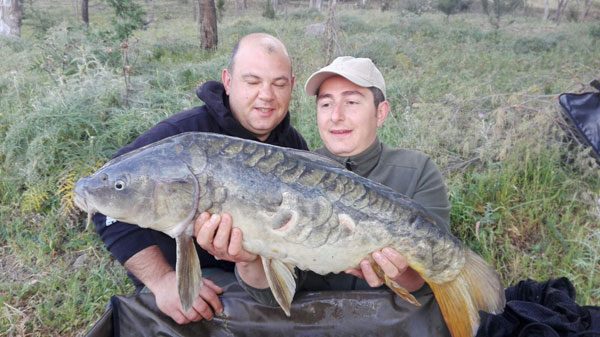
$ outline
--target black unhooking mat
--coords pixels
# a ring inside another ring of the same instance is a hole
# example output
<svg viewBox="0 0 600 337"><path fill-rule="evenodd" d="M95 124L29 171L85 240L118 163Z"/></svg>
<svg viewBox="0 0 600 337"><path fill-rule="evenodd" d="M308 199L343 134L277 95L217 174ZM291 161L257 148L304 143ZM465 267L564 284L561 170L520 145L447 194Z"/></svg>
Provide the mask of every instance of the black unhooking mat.
<svg viewBox="0 0 600 337"><path fill-rule="evenodd" d="M224 307L224 314L216 317L211 321L194 322L184 325L177 324L157 308L153 294L148 293L112 296L110 307L85 337L134 336L166 336L173 337L196 336L269 336L277 337L286 336L388 336L393 337L412 336L427 337L450 336L444 322L431 322L430 316L424 313L432 311L432 300L420 307L415 307L386 289L343 291L326 291L304 292L297 294L291 307L291 318L286 317L281 308L262 305L251 298L239 285L231 273L212 274L210 279L223 288L224 293L219 296Z"/></svg>
<svg viewBox="0 0 600 337"><path fill-rule="evenodd" d="M584 143L592 147L597 159L600 159L600 92L589 92L581 94L564 93L559 96L559 101L564 113L572 124L577 134L578 138L583 139ZM600 91L600 81L594 81L590 84Z"/></svg>

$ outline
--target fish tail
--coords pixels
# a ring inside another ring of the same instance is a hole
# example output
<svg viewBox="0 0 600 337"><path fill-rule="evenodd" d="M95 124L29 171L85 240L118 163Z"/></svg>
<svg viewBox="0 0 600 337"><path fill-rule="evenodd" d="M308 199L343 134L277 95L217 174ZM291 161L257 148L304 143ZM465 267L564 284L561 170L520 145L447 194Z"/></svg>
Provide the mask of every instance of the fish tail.
<svg viewBox="0 0 600 337"><path fill-rule="evenodd" d="M480 319L478 311L481 310L496 314L503 311L505 304L504 288L496 271L480 257L468 249L464 267L454 280L440 284L429 282L451 335L455 337L474 336L479 326Z"/></svg>

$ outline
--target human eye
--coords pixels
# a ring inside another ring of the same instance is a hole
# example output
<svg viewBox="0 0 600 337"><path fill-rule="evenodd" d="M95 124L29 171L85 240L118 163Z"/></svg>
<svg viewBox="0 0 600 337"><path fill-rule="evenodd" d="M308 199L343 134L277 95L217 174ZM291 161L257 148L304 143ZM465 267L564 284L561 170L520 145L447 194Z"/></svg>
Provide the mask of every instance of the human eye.
<svg viewBox="0 0 600 337"><path fill-rule="evenodd" d="M321 109L325 109L330 107L331 106L331 102L325 101L323 101L318 103L318 107Z"/></svg>
<svg viewBox="0 0 600 337"><path fill-rule="evenodd" d="M277 81L273 83L274 86L279 88L283 88L286 87L288 82L284 80L279 80L281 81Z"/></svg>

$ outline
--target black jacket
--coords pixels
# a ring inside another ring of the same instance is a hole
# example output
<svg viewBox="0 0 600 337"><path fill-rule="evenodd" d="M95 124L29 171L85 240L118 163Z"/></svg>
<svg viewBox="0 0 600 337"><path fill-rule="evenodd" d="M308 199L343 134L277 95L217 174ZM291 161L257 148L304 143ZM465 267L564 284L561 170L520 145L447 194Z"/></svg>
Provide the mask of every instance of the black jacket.
<svg viewBox="0 0 600 337"><path fill-rule="evenodd" d="M233 116L229 108L228 99L223 86L220 82L209 81L198 88L196 94L206 104L178 113L159 123L129 144L118 151L115 157L170 136L190 131L211 132L257 141L259 140L242 126ZM176 247L175 240L163 233L120 222L107 223L105 215L97 213L93 218L97 232L111 253L123 264L131 257L140 251L152 245L158 245L170 265L175 269L176 257ZM290 124L289 112L284 119L271 133L264 143L298 149L309 150L303 137ZM219 261L198 246L196 246L202 267L218 267L233 271L233 263L226 261ZM139 290L143 285L140 281L130 275Z"/></svg>

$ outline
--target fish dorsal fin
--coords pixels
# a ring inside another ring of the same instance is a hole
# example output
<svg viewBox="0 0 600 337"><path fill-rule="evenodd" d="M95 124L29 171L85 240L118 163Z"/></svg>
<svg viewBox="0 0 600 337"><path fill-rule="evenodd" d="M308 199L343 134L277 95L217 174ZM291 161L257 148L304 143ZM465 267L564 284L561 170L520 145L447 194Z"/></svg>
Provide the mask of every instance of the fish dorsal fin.
<svg viewBox="0 0 600 337"><path fill-rule="evenodd" d="M344 165L328 157L318 153L314 152L286 148L285 150L292 153L297 156L305 158L307 160L321 164L337 168L345 169Z"/></svg>
<svg viewBox="0 0 600 337"><path fill-rule="evenodd" d="M295 293L296 285L295 277L296 277L293 267L278 260L274 260L261 257L263 266L268 283L275 299L288 317L290 317L290 313L291 303Z"/></svg>

